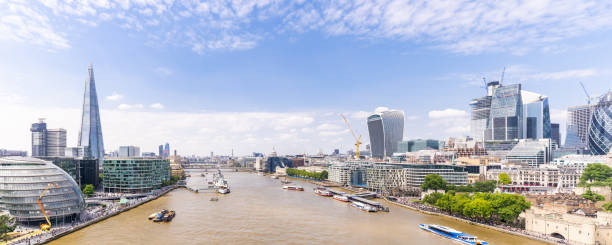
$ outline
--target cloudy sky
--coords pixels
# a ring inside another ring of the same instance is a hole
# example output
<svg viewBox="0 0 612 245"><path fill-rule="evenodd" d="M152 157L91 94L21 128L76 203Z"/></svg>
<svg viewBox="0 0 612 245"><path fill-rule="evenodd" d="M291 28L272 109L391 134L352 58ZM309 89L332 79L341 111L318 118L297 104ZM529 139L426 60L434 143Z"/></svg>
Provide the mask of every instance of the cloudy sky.
<svg viewBox="0 0 612 245"><path fill-rule="evenodd" d="M611 88L612 62L610 47L612 35L612 3L604 1L540 0L518 1L396 1L340 0L328 1L238 0L232 1L156 0L26 1L0 0L0 148L30 150L30 124L45 117L50 128L67 128L69 145L76 145L87 64L94 63L106 151L115 150L120 145L138 145L145 151L155 151L158 144L168 142L182 154L229 154L233 148L236 153L270 152L274 146L280 154L330 152L336 147L346 152L354 143L339 114L344 112L357 132L368 141L365 116L379 106L404 110L406 114L405 138L442 138L469 134L469 100L485 94L482 78L498 81L505 66L504 84L522 83L524 89L549 95L553 121L565 125L566 107L586 103L586 97L577 82L582 81L593 96L605 93Z"/></svg>

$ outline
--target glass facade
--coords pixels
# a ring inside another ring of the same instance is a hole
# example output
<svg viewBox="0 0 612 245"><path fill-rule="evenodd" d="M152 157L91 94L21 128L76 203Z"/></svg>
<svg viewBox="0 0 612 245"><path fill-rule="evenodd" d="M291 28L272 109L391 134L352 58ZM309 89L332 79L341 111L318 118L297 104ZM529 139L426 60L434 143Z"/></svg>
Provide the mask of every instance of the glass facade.
<svg viewBox="0 0 612 245"><path fill-rule="evenodd" d="M404 119L404 112L397 110L387 110L385 111L381 111L369 116L367 120L372 156L374 158L382 159L386 157L390 157L397 151L398 143L403 139Z"/></svg>
<svg viewBox="0 0 612 245"><path fill-rule="evenodd" d="M33 123L30 129L32 133L32 156L46 156L47 154L47 145L46 147L47 139L47 131L46 124L42 119L37 123Z"/></svg>
<svg viewBox="0 0 612 245"><path fill-rule="evenodd" d="M593 111L592 113L592 117L590 126L588 130L588 144L589 148L593 154L598 155L603 155L608 154L612 145L612 92L607 93L609 94L604 95Z"/></svg>
<svg viewBox="0 0 612 245"><path fill-rule="evenodd" d="M87 158L98 159L99 165L103 165L104 149L100 118L94 75L93 68L90 64L88 68L88 79L85 84L85 88L83 102L82 118L80 131L79 133L78 146L83 147L84 151L82 156Z"/></svg>
<svg viewBox="0 0 612 245"><path fill-rule="evenodd" d="M43 221L45 219L40 208L37 203L37 200L44 189L50 184L54 184L58 186L50 188L41 200L42 205L53 223L59 220L76 219L85 207L85 202L78 185L70 175L50 162L34 158L18 157L6 157L0 159L0 209L8 210L16 219L16 221L24 223Z"/></svg>
<svg viewBox="0 0 612 245"><path fill-rule="evenodd" d="M521 84L512 84L514 85L503 86L496 88L492 97L491 104L490 119L485 135L486 140L504 140L519 139L522 135L522 110L523 108L521 96Z"/></svg>
<svg viewBox="0 0 612 245"><path fill-rule="evenodd" d="M587 145L588 137L588 129L590 125L591 120L593 111L597 105L584 105L582 106L575 106L567 108L567 128L566 130L567 134L565 142L565 147L581 147Z"/></svg>
<svg viewBox="0 0 612 245"><path fill-rule="evenodd" d="M397 153L416 152L422 150L440 149L439 148L439 142L440 141L436 140L427 139L429 140L416 139L418 140L400 141L398 144Z"/></svg>
<svg viewBox="0 0 612 245"><path fill-rule="evenodd" d="M471 112L471 123L470 127L471 131L471 137L478 141L481 141L485 139L485 133L489 120L490 113L491 107L491 96L487 96L475 99L470 102Z"/></svg>
<svg viewBox="0 0 612 245"><path fill-rule="evenodd" d="M521 91L524 108L523 112L524 112L523 118L525 119L523 122L523 139L533 139L552 138L552 132L550 118L550 110L547 96L542 95L526 91Z"/></svg>
<svg viewBox="0 0 612 245"><path fill-rule="evenodd" d="M170 165L169 160L146 158L117 158L115 159L108 159L104 160L103 173L104 173L103 186L105 192L124 193L144 193L149 192L155 189L159 189L162 185L162 181L166 181L170 180Z"/></svg>
<svg viewBox="0 0 612 245"><path fill-rule="evenodd" d="M286 158L282 157L268 157L266 164L267 166L267 170L271 172L275 172L276 171L276 167L287 168L291 168L293 167L293 163L291 159Z"/></svg>

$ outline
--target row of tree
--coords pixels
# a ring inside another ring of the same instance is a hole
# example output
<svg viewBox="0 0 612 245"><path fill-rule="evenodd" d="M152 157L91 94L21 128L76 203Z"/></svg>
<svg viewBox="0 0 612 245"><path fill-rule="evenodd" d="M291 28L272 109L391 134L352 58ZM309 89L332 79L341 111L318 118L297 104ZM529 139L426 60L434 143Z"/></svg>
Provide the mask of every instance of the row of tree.
<svg viewBox="0 0 612 245"><path fill-rule="evenodd" d="M424 191L431 190L440 190L462 192L469 192L467 193L476 192L493 192L497 186L497 182L493 180L485 181L481 182L477 182L473 184L456 186L448 183L439 175L435 174L429 174L425 177L424 182L421 187Z"/></svg>
<svg viewBox="0 0 612 245"><path fill-rule="evenodd" d="M444 211L446 211L453 215L458 215L480 220L481 221L492 221L501 222L509 224L515 224L519 215L525 210L530 208L530 203L526 200L524 196L514 194L500 193L479 193L471 195L466 193L456 194L453 190L444 194L436 192L427 195L423 198L422 202L435 206Z"/></svg>
<svg viewBox="0 0 612 245"><path fill-rule="evenodd" d="M291 176L295 176L320 180L327 180L328 176L328 172L324 170L325 171L319 172L309 172L309 171L292 168L288 168L286 171L287 175Z"/></svg>

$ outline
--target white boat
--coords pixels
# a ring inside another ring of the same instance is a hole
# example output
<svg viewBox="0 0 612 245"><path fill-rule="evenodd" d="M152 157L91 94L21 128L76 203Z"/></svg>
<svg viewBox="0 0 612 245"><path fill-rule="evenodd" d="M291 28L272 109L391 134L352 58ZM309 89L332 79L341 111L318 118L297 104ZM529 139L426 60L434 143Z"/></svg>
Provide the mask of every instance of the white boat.
<svg viewBox="0 0 612 245"><path fill-rule="evenodd" d="M217 192L221 194L226 194L230 193L230 189L228 188L221 188L217 189Z"/></svg>
<svg viewBox="0 0 612 245"><path fill-rule="evenodd" d="M330 191L325 188L314 188L314 193L320 196L329 197L333 195Z"/></svg>
<svg viewBox="0 0 612 245"><path fill-rule="evenodd" d="M352 206L357 208L363 211L371 212L375 212L378 210L370 205L364 203L358 202L353 201L351 205Z"/></svg>
<svg viewBox="0 0 612 245"><path fill-rule="evenodd" d="M226 180L225 180L223 175L219 169L218 172L214 177L216 179L212 182L214 182L214 188L216 188L218 193L222 194L226 194L230 193L230 189Z"/></svg>
<svg viewBox="0 0 612 245"><path fill-rule="evenodd" d="M275 175L272 175L271 178L274 179L278 179L279 177Z"/></svg>
<svg viewBox="0 0 612 245"><path fill-rule="evenodd" d="M336 200L344 202L349 202L349 200L347 196L341 195L335 195L332 197Z"/></svg>
<svg viewBox="0 0 612 245"><path fill-rule="evenodd" d="M476 236L475 236L458 231L451 228L439 225L421 224L418 226L423 230L431 232L435 234L458 242L463 244L476 245L484 245L489 244L484 241L478 240Z"/></svg>
<svg viewBox="0 0 612 245"><path fill-rule="evenodd" d="M283 185L283 189L295 191L304 191L304 188L300 186L289 185L285 185L284 187Z"/></svg>

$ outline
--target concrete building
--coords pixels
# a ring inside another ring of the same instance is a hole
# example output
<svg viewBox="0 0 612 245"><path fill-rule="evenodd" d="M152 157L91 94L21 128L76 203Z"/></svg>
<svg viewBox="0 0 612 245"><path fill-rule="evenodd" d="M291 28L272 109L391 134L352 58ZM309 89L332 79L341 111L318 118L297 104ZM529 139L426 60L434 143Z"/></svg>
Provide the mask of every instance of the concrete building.
<svg viewBox="0 0 612 245"><path fill-rule="evenodd" d="M535 140L531 139L525 139L519 141L517 145L506 155L506 159L508 163L513 164L520 164L532 166L537 166L548 163L552 160L552 154L551 139L539 139Z"/></svg>
<svg viewBox="0 0 612 245"><path fill-rule="evenodd" d="M103 168L104 170L103 187L105 192L124 193L145 193L153 190L158 189L162 186L162 182L170 180L170 164L168 160L149 158L116 158L112 159L105 159Z"/></svg>
<svg viewBox="0 0 612 245"><path fill-rule="evenodd" d="M388 108L380 107L371 115L367 117L367 121L371 150L371 154L373 158L381 159L393 156L393 153L397 151L398 142L402 140L403 136L404 122L404 112L397 110L389 110Z"/></svg>
<svg viewBox="0 0 612 245"><path fill-rule="evenodd" d="M182 166L187 163L186 159L180 156L179 156L174 155L169 157L169 161L171 173L171 176L176 176L180 178L184 177L184 170Z"/></svg>
<svg viewBox="0 0 612 245"><path fill-rule="evenodd" d="M53 157L60 157L65 156L66 142L67 133L65 129L60 128L56 129L48 129L46 139L46 156Z"/></svg>
<svg viewBox="0 0 612 245"><path fill-rule="evenodd" d="M562 213L547 210L535 207L533 207L525 211L525 229L528 231L552 236L558 238L563 239L570 244L583 244L587 245L604 244L612 244L612 213L604 212L597 212L596 217L591 217L579 214Z"/></svg>
<svg viewBox="0 0 612 245"><path fill-rule="evenodd" d="M51 222L55 224L77 220L80 214L85 208L85 202L79 186L70 175L57 166L48 161L33 158L21 157L4 157L0 159L0 187L0 209L9 211L11 215L15 218L17 222L32 225L38 225L46 220L41 211L37 202L37 198L45 188L52 184L58 185L54 187L43 197L45 210L50 218Z"/></svg>
<svg viewBox="0 0 612 245"><path fill-rule="evenodd" d="M27 151L11 150L4 149L0 149L0 157L15 156L20 156L24 157L27 156Z"/></svg>
<svg viewBox="0 0 612 245"><path fill-rule="evenodd" d="M506 188L512 188L527 192L536 191L540 191L550 193L564 192L565 193L573 192L579 181L581 174L578 168L571 166L542 165L538 167L528 166L520 166L513 165L509 166L504 166L500 169L492 169L487 171L487 180L492 180L499 181L499 173L506 173L513 182Z"/></svg>
<svg viewBox="0 0 612 245"><path fill-rule="evenodd" d="M118 157L140 157L140 148L136 146L120 146L119 148Z"/></svg>

